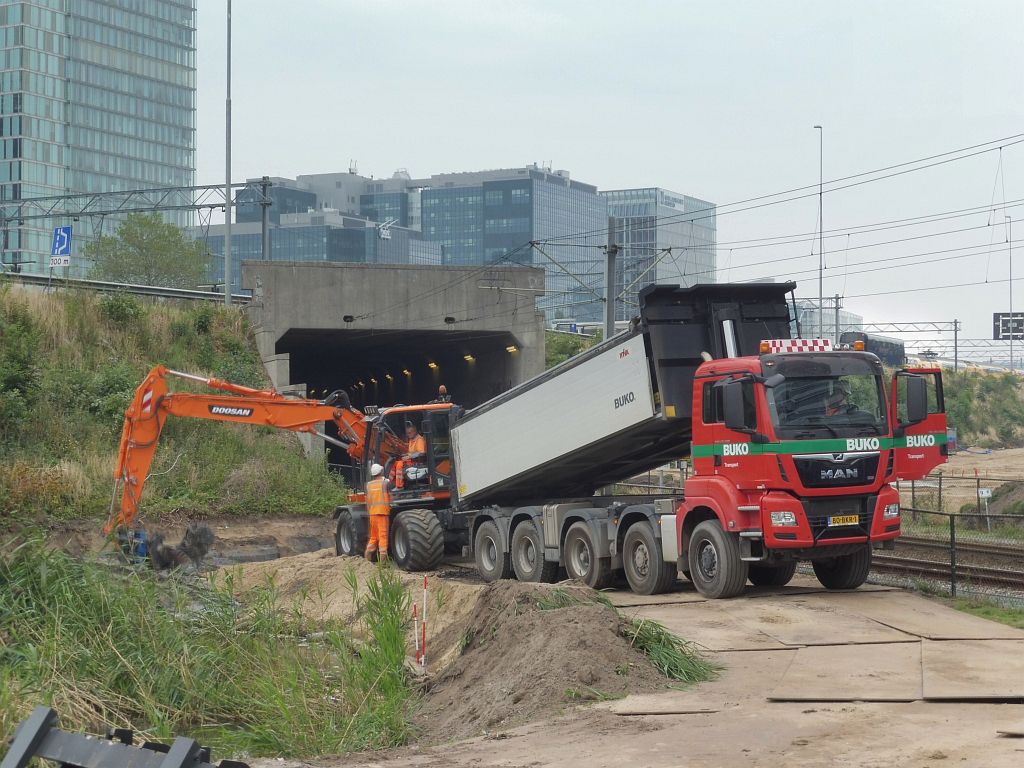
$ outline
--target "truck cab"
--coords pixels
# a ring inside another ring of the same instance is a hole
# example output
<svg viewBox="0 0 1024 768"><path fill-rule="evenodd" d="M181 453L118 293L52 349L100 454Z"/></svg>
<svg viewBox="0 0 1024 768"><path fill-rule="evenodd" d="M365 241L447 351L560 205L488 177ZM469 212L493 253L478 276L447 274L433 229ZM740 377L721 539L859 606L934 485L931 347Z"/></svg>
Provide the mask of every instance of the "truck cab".
<svg viewBox="0 0 1024 768"><path fill-rule="evenodd" d="M738 593L748 578L756 584L781 584L789 581L799 560L809 560L824 587L853 588L864 582L870 567L872 547L889 545L900 533L900 497L892 483L898 479L920 479L945 460L946 429L940 369L903 369L888 378L878 357L859 348L833 348L828 340L763 340L759 355L709 360L698 368L693 381L694 410L692 456L694 471L677 517L681 566L702 593L718 597Z"/></svg>

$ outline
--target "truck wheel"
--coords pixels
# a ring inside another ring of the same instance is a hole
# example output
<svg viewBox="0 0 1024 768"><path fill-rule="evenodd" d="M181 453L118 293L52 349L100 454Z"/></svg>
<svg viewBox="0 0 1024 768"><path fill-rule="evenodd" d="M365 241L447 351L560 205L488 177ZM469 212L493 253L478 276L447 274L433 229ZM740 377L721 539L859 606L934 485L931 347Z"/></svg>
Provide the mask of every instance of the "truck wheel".
<svg viewBox="0 0 1024 768"><path fill-rule="evenodd" d="M367 539L359 534L350 510L345 509L338 515L335 534L336 554L340 556L363 556Z"/></svg>
<svg viewBox="0 0 1024 768"><path fill-rule="evenodd" d="M828 589L836 590L843 589L854 589L862 585L866 580L869 573L872 560L872 551L870 545L865 545L862 549L852 554L821 560L812 561L813 570L820 583Z"/></svg>
<svg viewBox="0 0 1024 768"><path fill-rule="evenodd" d="M589 527L586 523L581 521L573 524L567 532L563 548L563 558L568 577L582 582L595 589L600 589L608 586L612 579L612 571L609 558L602 558L597 555L597 549L593 541Z"/></svg>
<svg viewBox="0 0 1024 768"><path fill-rule="evenodd" d="M734 597L743 591L748 574L748 564L742 560L737 539L724 531L718 520L707 520L697 525L691 536L689 547L689 561L692 581L701 594L712 599Z"/></svg>
<svg viewBox="0 0 1024 768"><path fill-rule="evenodd" d="M474 541L474 554L477 570L485 582L494 582L500 579L507 579L511 577L512 571L509 552L503 551L499 529L494 521L488 520L481 524L476 533Z"/></svg>
<svg viewBox="0 0 1024 768"><path fill-rule="evenodd" d="M524 520L515 527L511 542L511 564L517 579L524 582L552 583L556 580L558 569L558 562L546 561L540 533L535 522L531 520Z"/></svg>
<svg viewBox="0 0 1024 768"><path fill-rule="evenodd" d="M444 535L439 521L431 510L421 509L403 510L395 516L390 530L390 553L393 560L402 570L417 571L432 570L440 564L444 554Z"/></svg>
<svg viewBox="0 0 1024 768"><path fill-rule="evenodd" d="M639 522L630 527L625 535L622 556L626 578L633 592L642 595L650 595L664 592L671 588L676 579L676 562L667 563L663 561L661 548L649 523Z"/></svg>
<svg viewBox="0 0 1024 768"><path fill-rule="evenodd" d="M757 565L753 564L749 565L748 579L754 586L772 586L781 587L789 583L795 574L797 567L796 560L778 565Z"/></svg>

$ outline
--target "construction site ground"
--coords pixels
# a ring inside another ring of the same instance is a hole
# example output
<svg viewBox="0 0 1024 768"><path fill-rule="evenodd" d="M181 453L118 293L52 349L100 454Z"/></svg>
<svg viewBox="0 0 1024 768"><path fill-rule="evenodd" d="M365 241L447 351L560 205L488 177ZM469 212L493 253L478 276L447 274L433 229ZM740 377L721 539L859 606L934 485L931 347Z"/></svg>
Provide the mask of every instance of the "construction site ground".
<svg viewBox="0 0 1024 768"><path fill-rule="evenodd" d="M606 593L625 616L655 620L695 644L724 667L719 679L680 691L656 674L611 630L615 620L596 606L573 614L542 612L510 624L522 597L550 587L503 582L488 589L467 564L453 564L428 575L431 646L424 703L415 717L423 735L416 745L386 753L329 757L286 765L349 766L723 766L894 766L1020 766L1024 760L1024 739L998 733L1024 731L1024 631L974 617L909 592L871 584L852 592L826 592L810 577L799 575L789 587L750 590L743 598L709 602L683 582L674 593L644 598L621 588ZM361 584L374 566L322 551L238 567L242 586L273 582L283 597L303 600L306 609L349 620L358 612L346 570ZM564 695L569 688L606 693L613 700L575 704ZM466 633L490 632L491 645L465 652ZM422 590L422 575L404 576L414 597ZM627 684L609 667L630 664Z"/></svg>

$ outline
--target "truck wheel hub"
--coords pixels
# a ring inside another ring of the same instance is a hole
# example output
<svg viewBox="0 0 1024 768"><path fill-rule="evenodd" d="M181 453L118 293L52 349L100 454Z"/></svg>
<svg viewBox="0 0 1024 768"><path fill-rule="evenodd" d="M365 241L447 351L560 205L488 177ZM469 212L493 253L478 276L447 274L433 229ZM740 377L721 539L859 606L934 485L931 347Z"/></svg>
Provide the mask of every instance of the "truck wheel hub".
<svg viewBox="0 0 1024 768"><path fill-rule="evenodd" d="M493 539L487 537L483 543L481 558L487 570L493 570L497 562L497 548Z"/></svg>
<svg viewBox="0 0 1024 768"><path fill-rule="evenodd" d="M529 539L525 539L520 547L520 564L524 566L526 570L532 570L536 563L536 550L533 541Z"/></svg>
<svg viewBox="0 0 1024 768"><path fill-rule="evenodd" d="M702 575L709 580L714 578L718 569L718 557L717 552L714 546L711 542L704 542L701 546L698 555L698 565Z"/></svg>
<svg viewBox="0 0 1024 768"><path fill-rule="evenodd" d="M638 543L634 549L632 555L632 561L635 572L640 576L644 577L648 574L650 565L650 557L647 547L642 543Z"/></svg>
<svg viewBox="0 0 1024 768"><path fill-rule="evenodd" d="M591 559L589 549L584 542L579 541L573 549L572 556L573 563L577 572L582 575L589 573L591 565Z"/></svg>

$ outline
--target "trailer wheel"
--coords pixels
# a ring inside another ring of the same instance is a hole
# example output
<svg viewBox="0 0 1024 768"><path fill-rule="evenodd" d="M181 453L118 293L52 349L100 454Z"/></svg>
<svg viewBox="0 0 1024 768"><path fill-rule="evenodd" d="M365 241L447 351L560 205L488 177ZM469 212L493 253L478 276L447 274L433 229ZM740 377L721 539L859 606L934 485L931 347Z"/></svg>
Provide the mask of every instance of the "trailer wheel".
<svg viewBox="0 0 1024 768"><path fill-rule="evenodd" d="M718 520L707 520L697 525L691 536L689 548L689 561L692 581L701 594L712 599L733 597L741 593L744 589L748 574L748 564L742 560L737 539L723 530Z"/></svg>
<svg viewBox="0 0 1024 768"><path fill-rule="evenodd" d="M563 558L568 577L583 582L596 590L609 586L613 576L609 558L599 557L588 525L581 521L573 524L567 532L563 548Z"/></svg>
<svg viewBox="0 0 1024 768"><path fill-rule="evenodd" d="M847 589L854 589L862 585L866 580L870 570L872 559L872 551L870 545L865 545L862 549L852 554L821 560L812 561L813 570L820 583L825 587L832 590Z"/></svg>
<svg viewBox="0 0 1024 768"><path fill-rule="evenodd" d="M779 587L784 586L791 581L796 572L797 566L796 560L778 565L756 565L752 564L749 566L748 579L754 586L772 586Z"/></svg>
<svg viewBox="0 0 1024 768"><path fill-rule="evenodd" d="M491 520L487 520L479 526L474 539L474 555L477 569L484 581L489 582L510 578L512 573L510 553L503 551L500 533L496 524Z"/></svg>
<svg viewBox="0 0 1024 768"><path fill-rule="evenodd" d="M545 560L544 549L540 533L535 522L531 520L524 520L515 527L511 542L511 562L516 578L524 582L552 583L557 579L558 563Z"/></svg>
<svg viewBox="0 0 1024 768"><path fill-rule="evenodd" d="M658 594L669 590L676 580L676 562L665 563L662 558L661 548L649 523L639 522L632 525L625 534L622 556L626 578L633 592L642 595Z"/></svg>
<svg viewBox="0 0 1024 768"><path fill-rule="evenodd" d="M350 510L345 509L338 515L335 534L336 554L340 556L362 556L366 546L366 538L359 535Z"/></svg>
<svg viewBox="0 0 1024 768"><path fill-rule="evenodd" d="M393 520L390 534L390 547L392 560L403 570L412 571L432 570L440 564L444 554L444 534L436 515L431 510L421 509L410 509L398 513Z"/></svg>

